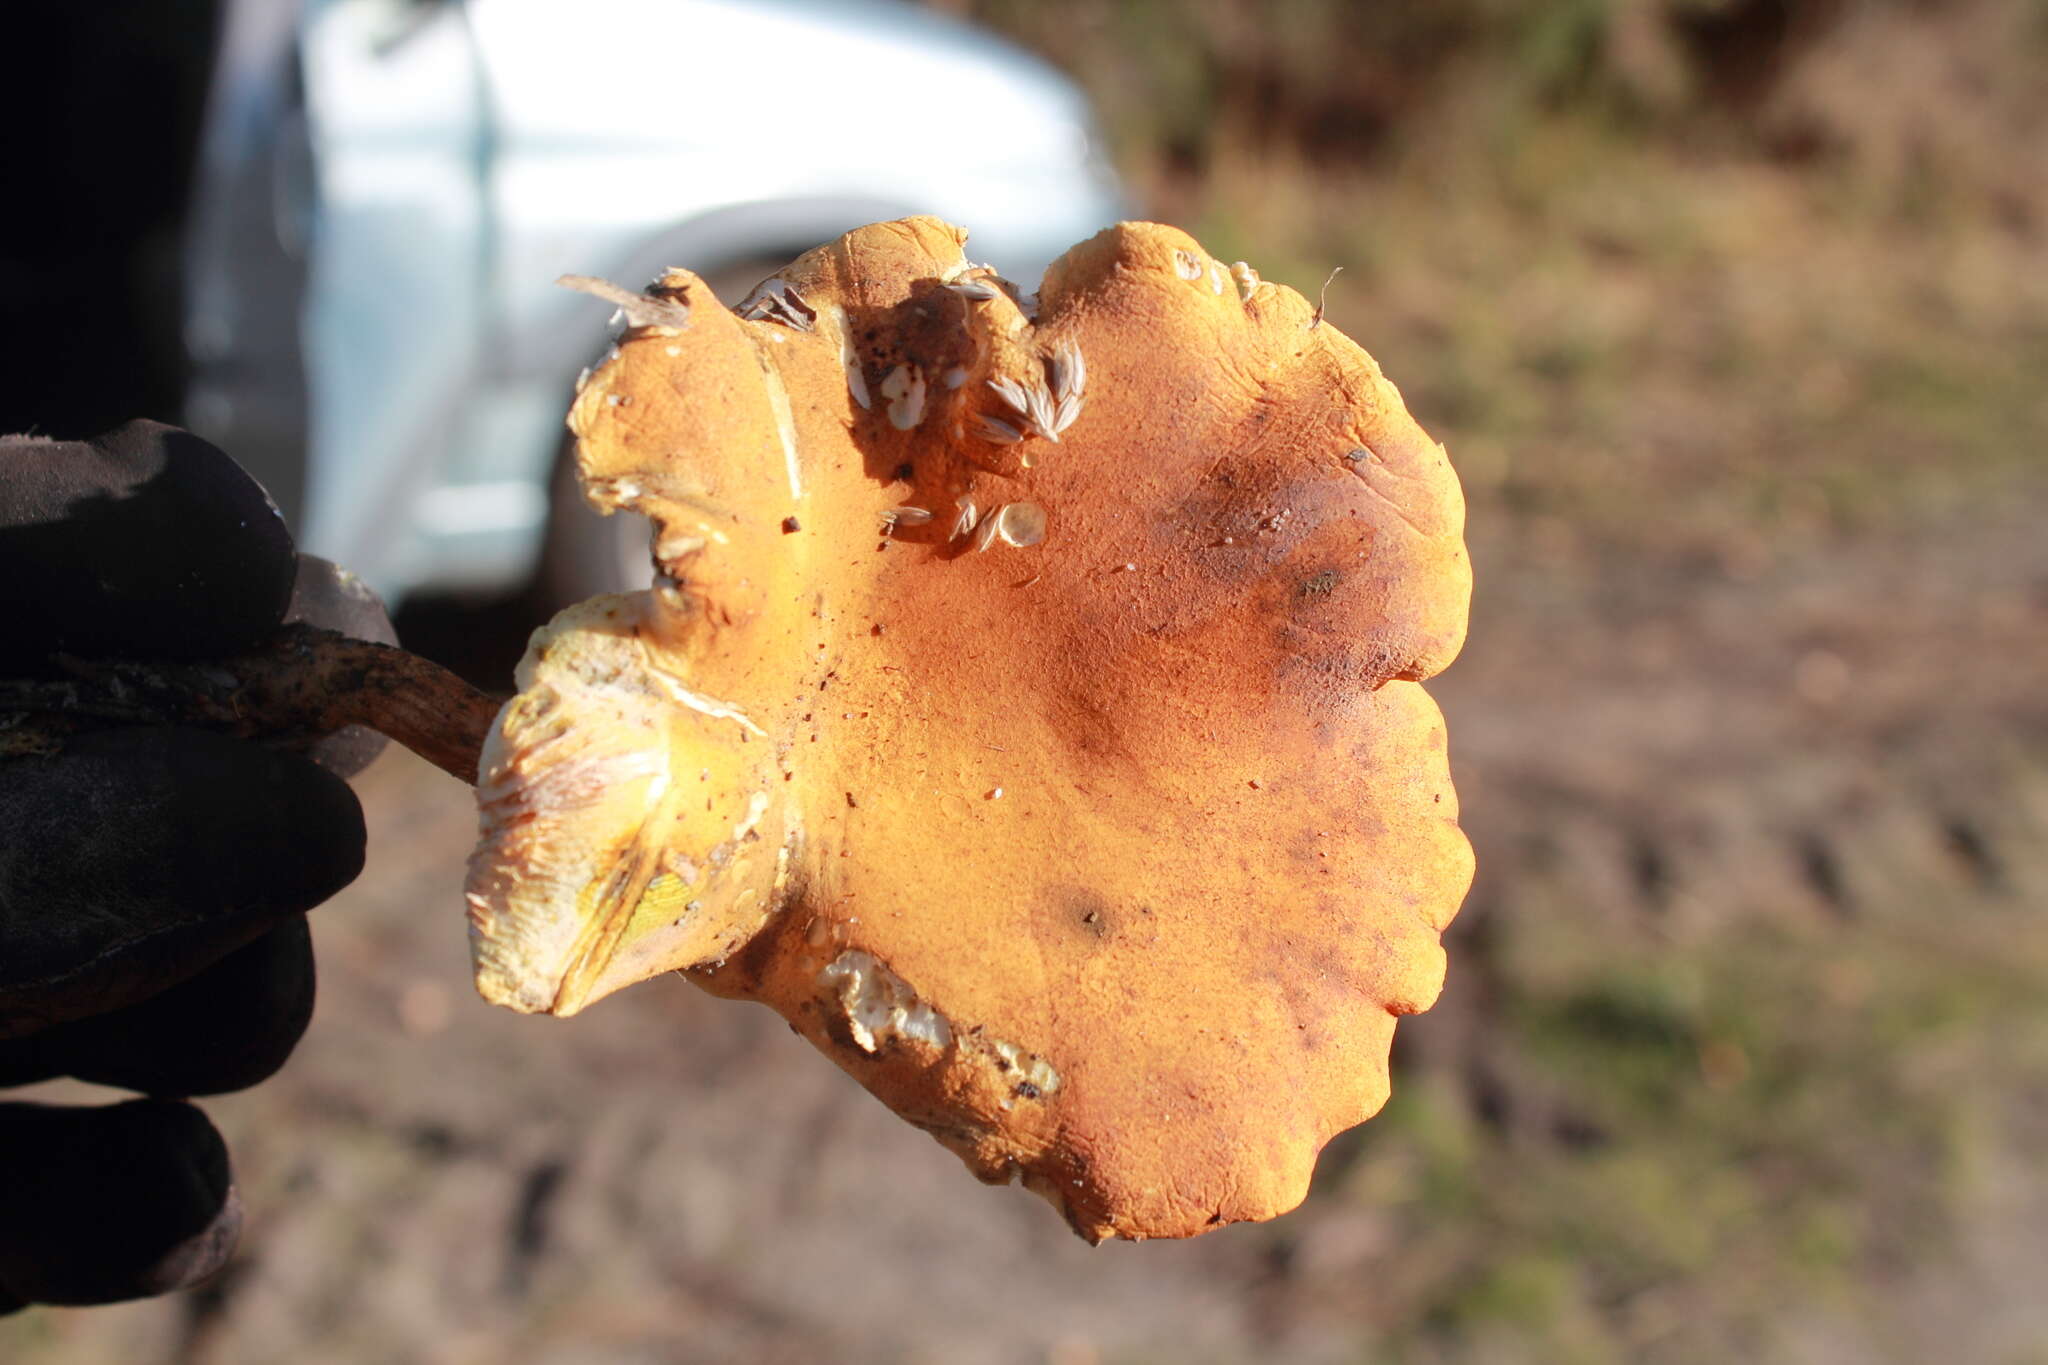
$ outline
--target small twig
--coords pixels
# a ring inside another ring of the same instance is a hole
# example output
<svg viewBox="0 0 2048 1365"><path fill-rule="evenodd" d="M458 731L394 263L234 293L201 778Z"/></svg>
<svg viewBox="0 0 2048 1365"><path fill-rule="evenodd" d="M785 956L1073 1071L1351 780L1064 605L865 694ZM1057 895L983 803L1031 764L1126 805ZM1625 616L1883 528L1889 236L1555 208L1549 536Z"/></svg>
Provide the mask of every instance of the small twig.
<svg viewBox="0 0 2048 1365"><path fill-rule="evenodd" d="M613 303L630 325L679 329L687 325L691 310L687 304L672 299L639 293L598 277L579 274L565 274L557 278L557 285Z"/></svg>
<svg viewBox="0 0 2048 1365"><path fill-rule="evenodd" d="M1340 265L1334 268L1324 282L1308 330L1313 330L1324 322L1325 316L1327 293L1329 286L1342 271L1344 267Z"/></svg>
<svg viewBox="0 0 2048 1365"><path fill-rule="evenodd" d="M309 626L284 626L261 647L235 657L198 663L66 658L58 662L72 676L62 679L0 679L0 758L54 752L71 733L123 725L190 725L248 738L287 738L304 741L356 724L376 729L468 784L476 782L480 750L502 703L438 665L400 649Z"/></svg>

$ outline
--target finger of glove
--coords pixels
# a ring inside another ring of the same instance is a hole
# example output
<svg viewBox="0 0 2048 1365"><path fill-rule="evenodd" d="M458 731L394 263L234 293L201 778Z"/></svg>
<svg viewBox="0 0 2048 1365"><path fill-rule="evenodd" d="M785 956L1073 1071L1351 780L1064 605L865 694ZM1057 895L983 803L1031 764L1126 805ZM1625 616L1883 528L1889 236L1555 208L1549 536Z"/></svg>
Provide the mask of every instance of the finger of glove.
<svg viewBox="0 0 2048 1365"><path fill-rule="evenodd" d="M0 1300L81 1306L151 1296L191 1285L219 1269L233 1252L243 1219L225 1143L204 1115L189 1104L155 1100L139 1100L95 1109L0 1103L0 1170L8 1171L7 1197L0 1201Z"/></svg>
<svg viewBox="0 0 2048 1365"><path fill-rule="evenodd" d="M362 867L365 833L361 810L345 782L297 756L196 730L134 729L81 736L60 755L0 764L0 928L0 1038L130 1005L186 978L286 919L316 905L353 880Z"/></svg>
<svg viewBox="0 0 2048 1365"><path fill-rule="evenodd" d="M290 598L297 565L291 541L278 510L258 483L217 448L185 430L137 420L88 441L52 441L18 437L0 438L0 576L9 628L0 639L0 662L32 661L50 653L201 658L247 648L277 626Z"/></svg>
<svg viewBox="0 0 2048 1365"><path fill-rule="evenodd" d="M223 1093L253 1086L278 1071L302 1036L311 1017L315 995L315 968L310 932L303 916L288 920L188 979L135 1005L14 1039L0 1039L0 1087L65 1076L160 1097L183 1097Z"/></svg>
<svg viewBox="0 0 2048 1365"><path fill-rule="evenodd" d="M306 623L377 643L398 645L398 637L381 599L361 578L323 558L301 554L291 599L284 618L286 624ZM348 726L315 742L304 752L312 761L342 777L351 777L368 766L388 745L384 736L366 726Z"/></svg>

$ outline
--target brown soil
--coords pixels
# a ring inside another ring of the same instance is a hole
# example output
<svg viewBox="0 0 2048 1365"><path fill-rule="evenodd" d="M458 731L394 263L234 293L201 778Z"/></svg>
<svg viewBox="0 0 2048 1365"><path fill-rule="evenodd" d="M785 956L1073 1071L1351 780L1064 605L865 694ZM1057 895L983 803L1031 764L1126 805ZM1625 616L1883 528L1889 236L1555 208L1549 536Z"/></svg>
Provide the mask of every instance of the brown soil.
<svg viewBox="0 0 2048 1365"><path fill-rule="evenodd" d="M0 1347L23 1365L94 1361L1094 1361L1358 1358L1401 1281L1412 1200L1359 1196L1357 1138L1341 1141L1308 1208L1267 1228L1233 1228L1188 1244L1083 1246L1032 1196L979 1186L941 1149L891 1117L763 1010L716 1002L678 981L651 982L570 1022L493 1012L469 993L459 887L474 820L467 790L405 753L391 753L358 782L372 823L370 871L315 918L324 981L312 1033L284 1074L256 1091L208 1105L232 1141L252 1215L241 1259L210 1289L159 1302L86 1312L37 1311L0 1325ZM1404 1024L1400 1088L1451 1075L1495 1125L1572 1133L1570 1106L1501 1071L1499 938L1516 917L1638 940L1706 942L1757 916L1791 917L1824 936L1939 901L1957 915L1995 906L2020 926L2048 896L2048 544L2037 533L2038 498L1917 543L1840 543L1793 562L1649 578L1643 565L1550 564L1480 539L1482 587L1469 652L1435 687L1451 718L1459 780L1483 875L1451 939L1452 983L1436 1011ZM2043 1327L2018 1268L2048 1265L2048 1235L2006 1208L1968 1224L1941 1263L1898 1268L1899 1304L1916 1294L1978 1333ZM1773 1320L1825 1358L1858 1358L1875 1329L1816 1303Z"/></svg>

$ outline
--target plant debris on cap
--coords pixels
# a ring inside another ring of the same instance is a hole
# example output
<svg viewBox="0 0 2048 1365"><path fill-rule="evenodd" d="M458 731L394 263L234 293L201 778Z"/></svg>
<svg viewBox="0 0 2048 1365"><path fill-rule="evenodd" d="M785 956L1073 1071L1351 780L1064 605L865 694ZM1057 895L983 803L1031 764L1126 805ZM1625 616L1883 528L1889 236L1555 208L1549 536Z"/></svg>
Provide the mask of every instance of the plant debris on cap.
<svg viewBox="0 0 2048 1365"><path fill-rule="evenodd" d="M467 886L477 982L486 998L522 1010L569 1014L629 983L678 968L711 992L765 1002L875 1094L993 1183L1022 1178L1088 1238L1182 1236L1295 1207L1326 1140L1381 1108L1394 1022L1433 1003L1445 969L1439 939L1471 879L1438 712L1419 685L1461 647L1470 585L1456 476L1372 360L1293 291L1216 261L1183 232L1142 222L1109 228L1052 265L1035 300L964 259L961 229L923 217L866 227L799 257L732 314L688 271L670 271L651 292L688 313L684 326L632 323L571 412L588 500L654 521L655 588L573 607L536 635L483 757L482 836Z"/></svg>

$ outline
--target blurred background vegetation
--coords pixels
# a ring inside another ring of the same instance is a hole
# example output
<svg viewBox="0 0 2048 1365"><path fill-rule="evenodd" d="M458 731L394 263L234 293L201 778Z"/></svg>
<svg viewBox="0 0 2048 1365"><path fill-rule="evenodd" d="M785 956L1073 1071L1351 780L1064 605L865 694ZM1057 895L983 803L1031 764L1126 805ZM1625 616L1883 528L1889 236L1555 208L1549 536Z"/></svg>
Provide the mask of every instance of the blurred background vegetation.
<svg viewBox="0 0 2048 1365"><path fill-rule="evenodd" d="M1378 357L1464 478L1478 581L1471 646L1438 684L1482 877L1450 941L1452 980L1436 1012L1403 1024L1393 1105L1327 1155L1309 1216L1271 1233L1286 1314L1350 1323L1361 1360L2048 1359L2047 1238L2015 1228L2044 1208L2048 1094L2048 332L2048 7L2035 0L1291 0L965 0L946 6L1020 39L1076 75L1095 99L1142 208L1313 297L1328 280L1327 315Z"/></svg>
<svg viewBox="0 0 2048 1365"><path fill-rule="evenodd" d="M951 6L1023 40L1080 78L1107 119L1116 159L1147 211L1190 228L1213 249L1313 295L1331 268L1330 313L1403 377L1412 404L1451 441L1467 486L1497 526L1498 516L1668 551L1871 527L1952 506L2038 455L2048 287L2039 246L2048 191L2041 137L2048 128L2048 7L2031 0L1388 0L1300 0L1274 5L1224 0L975 0ZM1647 494L1661 505L1654 525L1637 515Z"/></svg>

